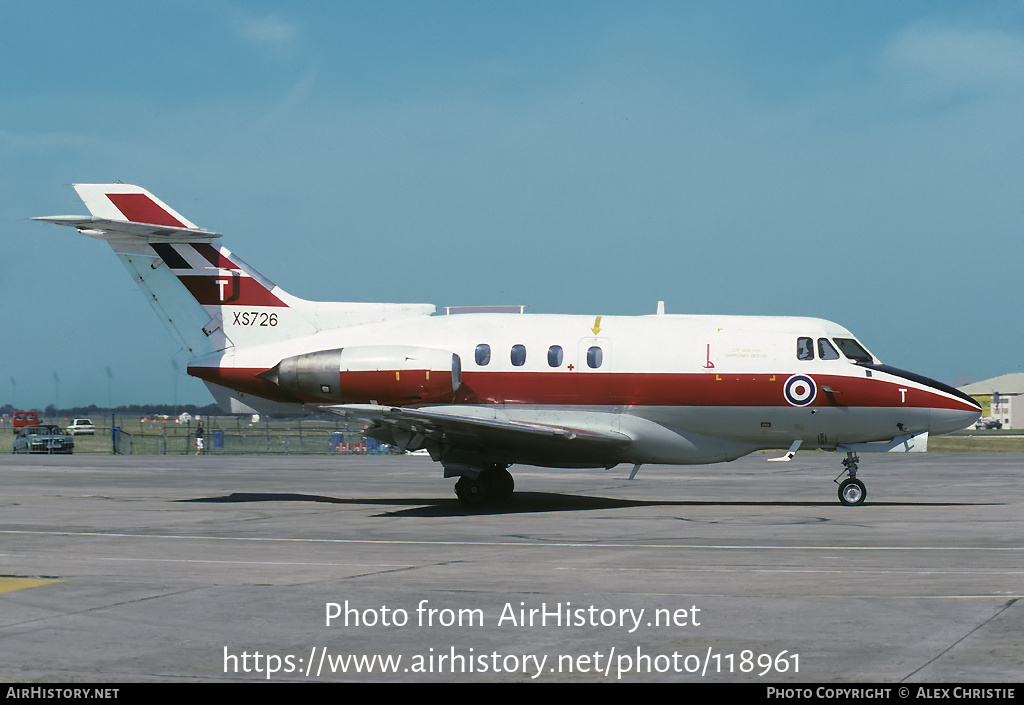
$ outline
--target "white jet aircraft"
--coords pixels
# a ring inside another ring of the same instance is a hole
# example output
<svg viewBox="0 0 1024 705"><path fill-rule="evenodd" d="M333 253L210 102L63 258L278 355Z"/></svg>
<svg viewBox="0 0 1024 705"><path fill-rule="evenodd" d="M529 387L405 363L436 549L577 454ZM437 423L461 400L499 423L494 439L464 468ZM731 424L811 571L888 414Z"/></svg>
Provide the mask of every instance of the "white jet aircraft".
<svg viewBox="0 0 1024 705"><path fill-rule="evenodd" d="M289 295L224 247L212 244L221 235L199 228L141 187L119 183L74 185L92 215L36 217L108 242L192 359L187 373L204 380L219 403L231 412L327 411L369 421L368 435L408 451L426 449L448 477L459 477L454 491L466 505L507 498L513 491L512 464L570 468L634 465L631 478L643 464L689 464L728 461L762 449L785 449L787 461L802 447L846 452L838 495L842 504L862 504L867 492L857 473L860 451L925 451L928 434L950 433L974 423L982 411L972 398L945 384L880 363L846 328L816 318L668 315L621 316L549 315L478 311L436 317L433 304L314 303Z"/></svg>

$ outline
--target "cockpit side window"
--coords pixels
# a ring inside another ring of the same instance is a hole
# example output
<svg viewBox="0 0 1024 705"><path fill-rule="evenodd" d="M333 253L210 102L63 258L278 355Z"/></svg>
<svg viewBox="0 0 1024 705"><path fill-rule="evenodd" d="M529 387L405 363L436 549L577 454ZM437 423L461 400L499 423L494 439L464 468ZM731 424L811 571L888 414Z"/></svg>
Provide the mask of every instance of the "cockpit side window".
<svg viewBox="0 0 1024 705"><path fill-rule="evenodd" d="M814 360L814 343L812 338L806 337L799 337L797 343L797 356L798 360Z"/></svg>
<svg viewBox="0 0 1024 705"><path fill-rule="evenodd" d="M856 340L844 338L833 338L833 340L844 355L850 359L859 362L872 362L873 358Z"/></svg>
<svg viewBox="0 0 1024 705"><path fill-rule="evenodd" d="M832 360L839 359L840 355L839 354L832 345L827 338L818 338L818 355L821 360Z"/></svg>

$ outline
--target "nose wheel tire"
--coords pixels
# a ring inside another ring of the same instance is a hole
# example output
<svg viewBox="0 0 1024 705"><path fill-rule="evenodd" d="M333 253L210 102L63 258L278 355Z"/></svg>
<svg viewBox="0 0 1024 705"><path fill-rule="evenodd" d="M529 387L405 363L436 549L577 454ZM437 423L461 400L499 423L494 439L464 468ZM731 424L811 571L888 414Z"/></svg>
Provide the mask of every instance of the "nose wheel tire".
<svg viewBox="0 0 1024 705"><path fill-rule="evenodd" d="M841 503L845 505L858 505L863 503L866 497L866 487L860 480L854 479L847 479L839 485L838 496Z"/></svg>

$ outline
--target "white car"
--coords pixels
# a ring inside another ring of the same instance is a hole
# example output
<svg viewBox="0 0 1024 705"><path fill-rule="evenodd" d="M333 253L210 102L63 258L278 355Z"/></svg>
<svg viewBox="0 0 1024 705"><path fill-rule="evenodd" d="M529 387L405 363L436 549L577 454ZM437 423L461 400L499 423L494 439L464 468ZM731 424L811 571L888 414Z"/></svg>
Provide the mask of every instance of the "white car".
<svg viewBox="0 0 1024 705"><path fill-rule="evenodd" d="M71 424L67 427L67 431L68 435L95 435L95 427L90 419L82 418L78 419L74 419Z"/></svg>

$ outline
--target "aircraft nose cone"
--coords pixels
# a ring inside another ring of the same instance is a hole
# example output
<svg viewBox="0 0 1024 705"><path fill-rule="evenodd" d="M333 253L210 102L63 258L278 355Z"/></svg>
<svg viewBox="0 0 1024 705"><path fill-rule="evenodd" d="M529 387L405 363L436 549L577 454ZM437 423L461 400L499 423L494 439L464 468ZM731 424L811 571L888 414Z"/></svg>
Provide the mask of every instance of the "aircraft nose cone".
<svg viewBox="0 0 1024 705"><path fill-rule="evenodd" d="M926 378L918 378L932 388L935 395L930 412L930 434L937 435L954 432L965 428L973 424L980 418L982 411L980 404L970 396L950 386L937 381Z"/></svg>
<svg viewBox="0 0 1024 705"><path fill-rule="evenodd" d="M972 425L981 417L981 410L980 406L975 410L965 409L961 410L932 408L931 412L930 427L930 433L937 435L959 431Z"/></svg>
<svg viewBox="0 0 1024 705"><path fill-rule="evenodd" d="M896 376L916 385L922 390L928 392L927 400L918 407L928 408L928 431L935 436L963 429L975 423L981 415L982 410L978 402L965 393L941 382L907 371L881 364L861 363L866 367Z"/></svg>
<svg viewBox="0 0 1024 705"><path fill-rule="evenodd" d="M930 432L935 435L954 432L974 424L981 417L982 409L978 402L968 395L940 382L932 381L931 386L943 396L937 398L935 405L931 408ZM954 393L954 397L950 398L950 393Z"/></svg>

